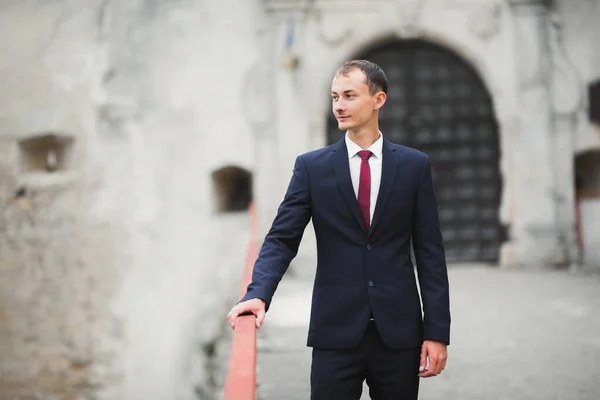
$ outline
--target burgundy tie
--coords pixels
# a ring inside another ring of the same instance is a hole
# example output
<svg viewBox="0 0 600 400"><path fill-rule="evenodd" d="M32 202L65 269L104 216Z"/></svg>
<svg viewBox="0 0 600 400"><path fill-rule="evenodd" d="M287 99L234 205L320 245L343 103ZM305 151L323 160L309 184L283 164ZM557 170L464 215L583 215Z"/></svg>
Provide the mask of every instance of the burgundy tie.
<svg viewBox="0 0 600 400"><path fill-rule="evenodd" d="M371 175L369 163L369 159L372 154L372 152L368 150L363 150L358 152L358 154L362 160L360 172L358 195L358 202L362 215L366 230L369 231L370 227L370 211L371 179Z"/></svg>

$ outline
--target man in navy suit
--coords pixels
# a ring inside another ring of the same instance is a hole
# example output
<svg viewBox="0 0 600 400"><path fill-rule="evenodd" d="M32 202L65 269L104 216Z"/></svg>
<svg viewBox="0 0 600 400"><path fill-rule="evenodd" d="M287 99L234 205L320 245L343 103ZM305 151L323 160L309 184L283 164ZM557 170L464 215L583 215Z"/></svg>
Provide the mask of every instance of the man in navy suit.
<svg viewBox="0 0 600 400"><path fill-rule="evenodd" d="M312 217L317 243L317 264L307 345L312 347L311 400L354 400L360 398L364 380L368 385L371 398L377 400L412 400L418 397L419 379L438 375L445 368L450 327L449 292L447 269L429 158L422 152L392 143L384 138L378 127L378 115L387 98L387 78L379 66L366 60L354 60L346 63L338 70L332 84L332 102L339 129L346 131L345 137L333 145L298 156L289 186L254 266L252 280L244 297L226 316L234 329L237 315L248 313L255 314L257 328L261 326L277 286L297 252L305 228ZM410 251L411 240L415 256L420 298Z"/></svg>

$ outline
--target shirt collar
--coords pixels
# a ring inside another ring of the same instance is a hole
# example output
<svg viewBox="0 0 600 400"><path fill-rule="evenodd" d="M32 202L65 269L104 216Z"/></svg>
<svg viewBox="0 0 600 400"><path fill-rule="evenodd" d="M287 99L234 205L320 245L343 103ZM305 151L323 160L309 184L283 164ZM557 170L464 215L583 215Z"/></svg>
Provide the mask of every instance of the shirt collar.
<svg viewBox="0 0 600 400"><path fill-rule="evenodd" d="M363 150L362 148L350 139L347 132L346 132L345 136L345 140L348 153L348 158L350 159L355 156L356 156L359 151ZM383 141L383 137L380 131L379 133L379 138L366 150L370 150L375 157L381 158L382 153Z"/></svg>

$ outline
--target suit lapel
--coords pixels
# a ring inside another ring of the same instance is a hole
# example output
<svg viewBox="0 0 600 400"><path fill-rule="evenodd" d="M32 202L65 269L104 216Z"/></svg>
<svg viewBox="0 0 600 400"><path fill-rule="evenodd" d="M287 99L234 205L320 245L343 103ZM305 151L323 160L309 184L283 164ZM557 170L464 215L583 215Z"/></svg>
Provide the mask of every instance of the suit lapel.
<svg viewBox="0 0 600 400"><path fill-rule="evenodd" d="M344 138L342 138L334 147L330 157L338 185L354 217L363 230L366 230L362 218L359 205L354 192L350 172L347 148L346 147Z"/></svg>
<svg viewBox="0 0 600 400"><path fill-rule="evenodd" d="M396 154L396 150L387 139L383 138L384 141L382 151L382 166L381 181L375 209L370 231L369 230L369 235L376 229L377 225L381 218L392 191L398 166L398 154Z"/></svg>

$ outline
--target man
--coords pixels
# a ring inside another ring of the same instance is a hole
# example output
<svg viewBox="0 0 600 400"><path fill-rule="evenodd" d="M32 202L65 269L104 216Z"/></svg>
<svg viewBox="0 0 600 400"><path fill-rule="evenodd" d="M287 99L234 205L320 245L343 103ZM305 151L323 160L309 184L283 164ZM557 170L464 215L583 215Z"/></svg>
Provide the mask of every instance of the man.
<svg viewBox="0 0 600 400"><path fill-rule="evenodd" d="M412 400L418 397L419 379L438 375L445 368L450 327L449 290L445 257L429 158L419 151L391 143L383 137L378 127L378 114L387 97L387 77L376 64L363 60L346 62L337 72L332 84L332 102L339 129L347 131L345 137L335 144L297 157L289 187L255 263L252 280L245 295L226 317L233 328L237 315L252 312L256 317L256 326L260 328L278 284L297 252L305 228L312 217L317 243L317 264L307 345L312 347L311 400L352 400L360 398L365 378L372 400ZM412 240L423 307L422 311L410 250Z"/></svg>

